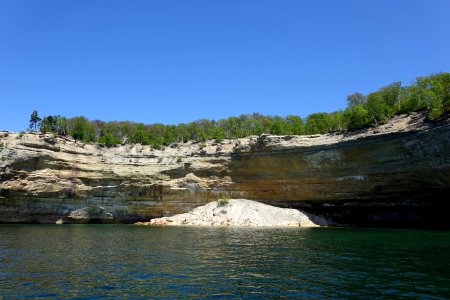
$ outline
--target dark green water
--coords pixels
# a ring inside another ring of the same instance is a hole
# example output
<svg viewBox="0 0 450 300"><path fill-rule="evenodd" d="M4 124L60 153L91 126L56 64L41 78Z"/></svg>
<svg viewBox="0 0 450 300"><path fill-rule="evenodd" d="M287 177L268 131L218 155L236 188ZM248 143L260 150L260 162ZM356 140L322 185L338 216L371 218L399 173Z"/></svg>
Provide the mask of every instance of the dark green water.
<svg viewBox="0 0 450 300"><path fill-rule="evenodd" d="M391 230L383 229L283 229L207 228L174 228L116 225L1 225L0 230L0 299L33 298L70 298L83 299L118 298L137 299L160 298L285 298L331 299L450 299L450 231Z"/></svg>

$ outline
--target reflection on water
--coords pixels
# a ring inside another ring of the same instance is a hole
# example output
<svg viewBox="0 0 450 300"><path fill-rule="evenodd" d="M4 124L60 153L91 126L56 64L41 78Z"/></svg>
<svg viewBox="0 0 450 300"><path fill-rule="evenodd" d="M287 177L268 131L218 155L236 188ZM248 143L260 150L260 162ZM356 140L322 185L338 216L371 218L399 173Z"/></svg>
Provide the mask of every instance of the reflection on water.
<svg viewBox="0 0 450 300"><path fill-rule="evenodd" d="M136 299L159 298L296 298L300 297L313 299L334 298L406 298L443 299L450 298L450 232L446 231L335 229L285 229L148 227L119 225L1 225L0 230L0 295L6 299L24 297L39 298L76 298L91 299L99 296Z"/></svg>

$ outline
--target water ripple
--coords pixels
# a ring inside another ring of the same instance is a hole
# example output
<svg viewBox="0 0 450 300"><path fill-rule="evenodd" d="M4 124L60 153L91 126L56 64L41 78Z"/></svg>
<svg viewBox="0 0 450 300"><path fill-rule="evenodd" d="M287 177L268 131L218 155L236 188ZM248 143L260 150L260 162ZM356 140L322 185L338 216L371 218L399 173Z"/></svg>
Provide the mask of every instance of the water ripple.
<svg viewBox="0 0 450 300"><path fill-rule="evenodd" d="M450 231L325 229L183 228L145 227L118 225L71 225L63 226L1 225L0 230L0 299L32 298L53 299L147 299L151 298L166 299L225 299L234 298L257 299L265 298L352 299L450 299Z"/></svg>

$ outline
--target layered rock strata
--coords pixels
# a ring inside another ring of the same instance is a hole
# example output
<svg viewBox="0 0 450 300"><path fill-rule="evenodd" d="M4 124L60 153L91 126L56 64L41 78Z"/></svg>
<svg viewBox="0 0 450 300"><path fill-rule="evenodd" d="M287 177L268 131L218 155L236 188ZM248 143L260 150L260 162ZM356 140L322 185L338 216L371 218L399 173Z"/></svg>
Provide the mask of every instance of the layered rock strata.
<svg viewBox="0 0 450 300"><path fill-rule="evenodd" d="M321 215L338 224L366 226L450 226L445 215L449 211L450 203L446 196L450 190L450 126L448 121L432 124L425 122L421 113L396 117L384 125L355 132L307 136L280 136L264 135L232 140L213 140L202 143L193 142L173 144L162 149L139 145L122 145L110 148L84 143L68 138L29 133L23 134L0 132L0 223L107 222L129 223L182 213L222 197L252 199L276 206L298 208Z"/></svg>

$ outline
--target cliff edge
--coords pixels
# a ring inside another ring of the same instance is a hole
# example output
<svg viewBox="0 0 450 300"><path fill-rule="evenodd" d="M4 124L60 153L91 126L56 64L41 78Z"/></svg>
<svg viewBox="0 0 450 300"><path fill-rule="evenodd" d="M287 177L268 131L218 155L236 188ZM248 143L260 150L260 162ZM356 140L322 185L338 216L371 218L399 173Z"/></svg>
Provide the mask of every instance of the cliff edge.
<svg viewBox="0 0 450 300"><path fill-rule="evenodd" d="M448 120L435 124L426 122L422 112L395 117L383 125L352 132L305 136L281 136L265 135L229 140L210 140L203 143L189 142L169 145L162 149L139 145L122 145L110 148L80 142L69 138L33 133L0 132L0 223L54 223L58 221L66 223L92 222L107 223L130 223L183 213L222 197L251 199L275 206L300 209L323 216L339 224L361 226L427 226L450 227L450 222L446 216L450 206L446 196L450 190L450 126Z"/></svg>

